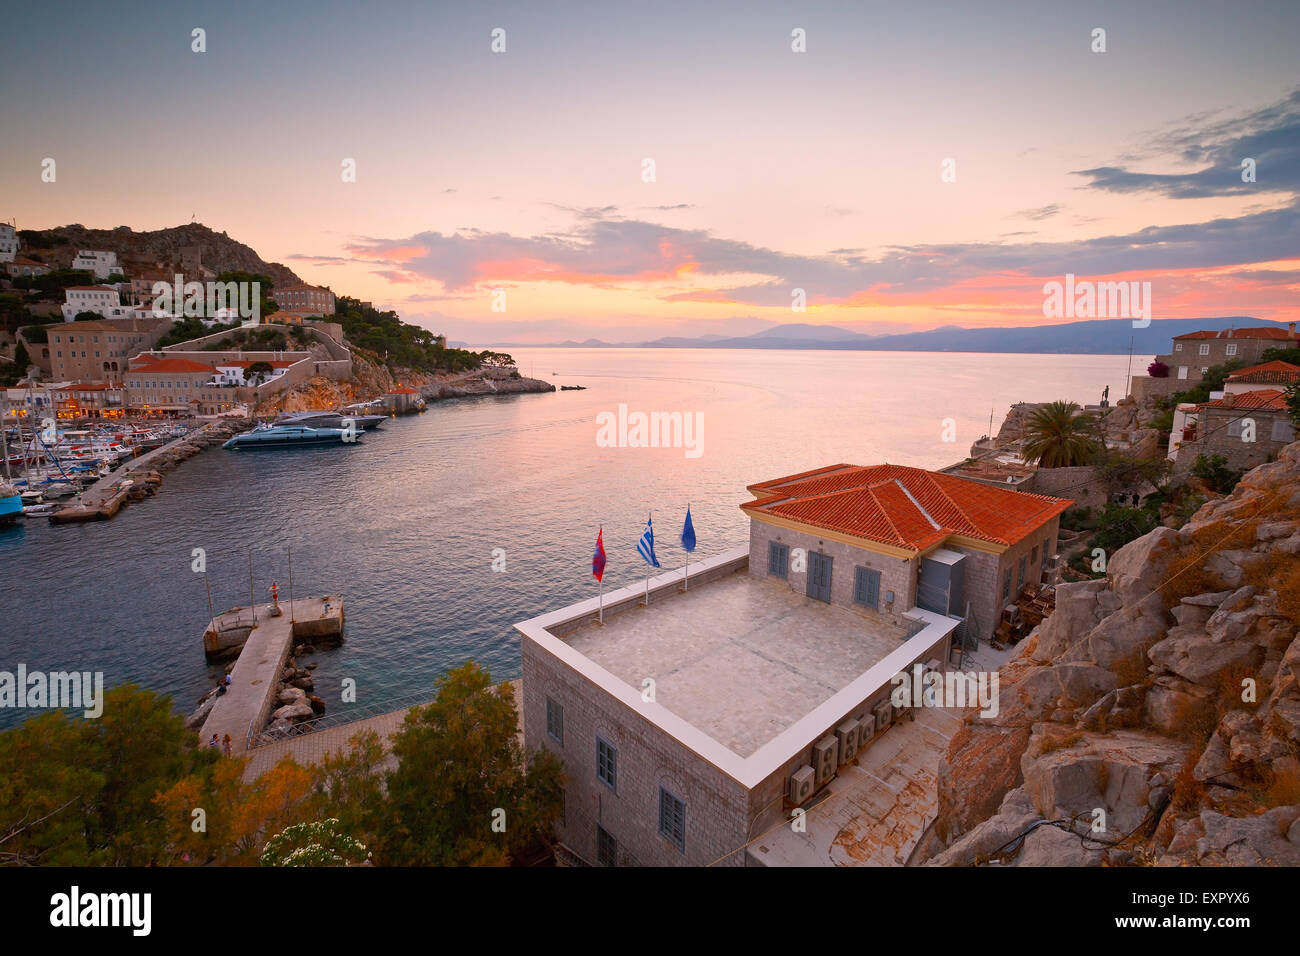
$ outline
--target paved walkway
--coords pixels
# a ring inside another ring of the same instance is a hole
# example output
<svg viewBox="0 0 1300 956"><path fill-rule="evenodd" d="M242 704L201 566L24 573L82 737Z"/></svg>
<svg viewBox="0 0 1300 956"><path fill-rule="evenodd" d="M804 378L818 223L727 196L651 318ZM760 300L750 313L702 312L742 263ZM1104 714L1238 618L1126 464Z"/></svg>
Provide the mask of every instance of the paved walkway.
<svg viewBox="0 0 1300 956"><path fill-rule="evenodd" d="M896 723L861 752L855 763L840 768L839 775L827 786L830 796L806 806L805 833L795 833L787 823L760 838L748 849L752 861L763 866L903 866L937 813L937 767L950 739L960 725L958 712L934 708L919 708L916 719Z"/></svg>
<svg viewBox="0 0 1300 956"><path fill-rule="evenodd" d="M370 729L378 734L385 751L389 752L391 735L401 728L410 707L374 717L336 726L312 733L263 745L250 752L244 775L245 782L252 782L280 761L287 754L300 764L317 764L328 754L343 750L356 734ZM517 712L522 704L522 680L508 682L513 688ZM518 713L518 740L522 747L522 714ZM390 755L383 765L384 769L392 769L397 763Z"/></svg>

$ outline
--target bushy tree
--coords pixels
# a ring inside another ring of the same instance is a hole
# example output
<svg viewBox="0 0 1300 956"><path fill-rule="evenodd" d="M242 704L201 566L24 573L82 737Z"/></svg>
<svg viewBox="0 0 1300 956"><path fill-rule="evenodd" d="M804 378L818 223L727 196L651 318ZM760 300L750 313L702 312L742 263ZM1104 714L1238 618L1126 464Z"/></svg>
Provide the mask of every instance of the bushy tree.
<svg viewBox="0 0 1300 956"><path fill-rule="evenodd" d="M1242 471L1234 471L1228 467L1226 457L1216 454L1210 455L1200 454L1192 465L1191 474L1205 482L1210 489L1221 494L1230 493L1242 475Z"/></svg>
<svg viewBox="0 0 1300 956"><path fill-rule="evenodd" d="M392 739L392 750L400 765L387 777L387 822L380 839L384 862L401 865L508 865L512 856L547 838L561 808L563 773L559 759L544 749L526 757L518 740L517 713L509 684L493 689L489 674L472 662L441 677L434 703L409 711L403 727Z"/></svg>

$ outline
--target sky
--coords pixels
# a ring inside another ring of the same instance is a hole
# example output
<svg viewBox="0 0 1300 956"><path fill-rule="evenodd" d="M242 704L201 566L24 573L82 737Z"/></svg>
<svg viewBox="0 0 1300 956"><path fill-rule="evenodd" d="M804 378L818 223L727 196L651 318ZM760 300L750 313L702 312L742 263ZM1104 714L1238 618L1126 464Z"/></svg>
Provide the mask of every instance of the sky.
<svg viewBox="0 0 1300 956"><path fill-rule="evenodd" d="M1076 278L1150 282L1154 318L1248 315L1286 322L1300 317L1300 2L780 3L429 3L130 3L114 7L54 0L6 12L0 53L0 218L33 229L78 222L93 228L157 229L199 220L303 276L469 343L540 343L592 337L626 343L667 335L744 334L791 321L870 332L1043 324L1044 283ZM41 181L43 160L55 159L55 182ZM1242 160L1254 159L1254 182L1243 182Z"/></svg>

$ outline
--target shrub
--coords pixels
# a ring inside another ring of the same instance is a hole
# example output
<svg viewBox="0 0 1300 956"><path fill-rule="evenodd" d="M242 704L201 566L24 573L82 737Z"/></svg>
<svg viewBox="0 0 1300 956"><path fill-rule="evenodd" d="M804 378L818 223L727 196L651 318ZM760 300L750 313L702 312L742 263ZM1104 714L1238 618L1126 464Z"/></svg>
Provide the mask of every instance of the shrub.
<svg viewBox="0 0 1300 956"><path fill-rule="evenodd" d="M1147 370L1149 376L1156 378L1167 378L1170 370L1168 365L1156 359L1149 365Z"/></svg>
<svg viewBox="0 0 1300 956"><path fill-rule="evenodd" d="M1227 468L1227 459L1221 455L1208 455L1202 454L1197 457L1191 470L1192 475L1204 481L1211 490L1223 494L1230 493L1244 473Z"/></svg>

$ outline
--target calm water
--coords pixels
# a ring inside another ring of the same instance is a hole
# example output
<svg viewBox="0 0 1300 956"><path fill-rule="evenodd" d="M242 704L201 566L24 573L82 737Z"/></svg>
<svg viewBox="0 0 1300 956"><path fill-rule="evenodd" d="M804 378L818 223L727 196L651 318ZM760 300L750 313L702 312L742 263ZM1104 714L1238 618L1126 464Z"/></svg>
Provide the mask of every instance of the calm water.
<svg viewBox="0 0 1300 956"><path fill-rule="evenodd" d="M108 522L56 527L37 520L0 534L0 669L103 670L108 687L128 680L171 695L188 710L216 672L205 664L200 637L209 616L203 576L191 571L191 549L204 547L216 610L249 602L249 552L258 602L274 579L288 597L287 549L292 545L294 590L299 594L343 593L347 602L346 644L318 655L317 691L336 712L340 679L356 678L359 705L380 704L431 691L435 677L473 657L500 679L518 677L520 665L512 623L595 593L589 562L597 527L604 525L607 589L639 581L645 568L634 550L649 508L654 508L658 557L666 568L683 563L678 538L687 502L691 502L700 558L746 542L747 525L739 509L748 483L841 461L941 467L960 459L987 428L992 407L996 429L1011 402L1062 398L1092 403L1108 384L1115 399L1124 395L1128 356L1091 356L685 350L513 350L523 372L587 391L438 402L424 414L390 421L355 447L239 452L209 449L166 477L160 493ZM595 417L622 404L635 411L703 413L702 455L688 459L683 449L598 448ZM21 720L25 712L0 709L0 727ZM956 442L941 441L945 418L956 421ZM505 572L491 571L496 548L505 548ZM1133 368L1144 369L1150 357L1134 357Z"/></svg>

